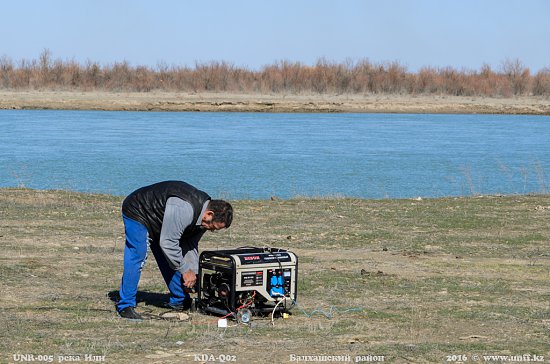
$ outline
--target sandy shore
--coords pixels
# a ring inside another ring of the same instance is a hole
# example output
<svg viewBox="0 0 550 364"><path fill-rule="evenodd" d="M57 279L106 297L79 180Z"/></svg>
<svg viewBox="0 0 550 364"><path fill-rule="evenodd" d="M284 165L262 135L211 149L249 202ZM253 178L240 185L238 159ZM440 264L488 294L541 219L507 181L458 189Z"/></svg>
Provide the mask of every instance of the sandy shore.
<svg viewBox="0 0 550 364"><path fill-rule="evenodd" d="M165 111L213 111L248 112L344 112L377 113L461 113L550 115L550 99L534 97L500 98L440 96L380 95L306 95L202 93L150 92L143 93L131 92L100 92L96 91L86 92L60 91L5 91L0 91L0 109L51 109L96 110Z"/></svg>

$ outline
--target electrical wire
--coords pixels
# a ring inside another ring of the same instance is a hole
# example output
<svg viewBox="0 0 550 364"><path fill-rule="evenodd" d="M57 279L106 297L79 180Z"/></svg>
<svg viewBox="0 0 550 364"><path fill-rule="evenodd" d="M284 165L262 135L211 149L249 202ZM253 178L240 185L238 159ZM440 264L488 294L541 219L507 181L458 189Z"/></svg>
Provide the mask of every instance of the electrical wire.
<svg viewBox="0 0 550 364"><path fill-rule="evenodd" d="M228 314L218 319L218 320L226 318L231 315L232 315L236 314L239 310L245 308L249 306L254 302L254 298L256 294L256 292L255 290L247 303L243 304L239 307L233 312L228 313Z"/></svg>
<svg viewBox="0 0 550 364"><path fill-rule="evenodd" d="M165 311L158 314L156 314L152 313L153 309L146 307L140 307L141 312L141 316L145 319L151 320L172 321L181 321L183 322L192 320L190 316L187 320L180 320L174 317L164 317L165 314L173 312L179 312L175 310L165 310Z"/></svg>
<svg viewBox="0 0 550 364"><path fill-rule="evenodd" d="M278 302L275 306L272 312L271 317L271 323L274 327L274 315L278 306L284 301L286 302L286 297L282 296L284 297L280 300ZM285 309L286 311L286 307L285 305Z"/></svg>
<svg viewBox="0 0 550 364"><path fill-rule="evenodd" d="M363 308L358 307L354 307L345 309L339 309L339 308L335 306L331 306L328 310L328 312L319 308L314 309L314 310L309 313L306 311L301 307L294 301L293 300L293 304L300 309L300 310L307 318L311 318L312 316L316 314L320 314L324 316L328 319L332 319L336 313L340 314L344 313L353 312L359 312L363 311Z"/></svg>

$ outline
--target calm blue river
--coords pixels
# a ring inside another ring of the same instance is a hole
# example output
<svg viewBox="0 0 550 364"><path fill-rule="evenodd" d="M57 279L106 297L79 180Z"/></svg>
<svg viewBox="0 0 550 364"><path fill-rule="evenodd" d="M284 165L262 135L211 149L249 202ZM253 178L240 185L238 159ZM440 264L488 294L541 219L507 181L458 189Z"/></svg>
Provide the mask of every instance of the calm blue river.
<svg viewBox="0 0 550 364"><path fill-rule="evenodd" d="M124 195L144 185L167 179L185 180L216 197L232 199L268 199L272 196L287 198L298 196L343 196L369 198L405 198L451 196L482 194L516 194L548 192L550 188L550 116L382 114L277 114L255 113L204 113L2 110L0 114L0 187L21 186L38 189L63 189Z"/></svg>

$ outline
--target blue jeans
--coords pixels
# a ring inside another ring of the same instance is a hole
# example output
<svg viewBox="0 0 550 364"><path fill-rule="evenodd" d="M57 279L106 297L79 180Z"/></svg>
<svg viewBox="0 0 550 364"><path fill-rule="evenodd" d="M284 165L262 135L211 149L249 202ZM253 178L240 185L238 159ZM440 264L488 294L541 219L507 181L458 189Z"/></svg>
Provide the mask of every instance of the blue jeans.
<svg viewBox="0 0 550 364"><path fill-rule="evenodd" d="M124 253L124 264L120 290L120 300L117 305L117 310L120 311L127 307L135 307L138 285L142 269L147 259L147 251L149 246L156 260L163 277L171 295L169 303L175 305L181 304L189 295L185 292L182 281L181 272L171 269L158 243L154 244L149 244L149 240L147 228L142 224L123 215L123 220L125 227L125 235L126 239Z"/></svg>

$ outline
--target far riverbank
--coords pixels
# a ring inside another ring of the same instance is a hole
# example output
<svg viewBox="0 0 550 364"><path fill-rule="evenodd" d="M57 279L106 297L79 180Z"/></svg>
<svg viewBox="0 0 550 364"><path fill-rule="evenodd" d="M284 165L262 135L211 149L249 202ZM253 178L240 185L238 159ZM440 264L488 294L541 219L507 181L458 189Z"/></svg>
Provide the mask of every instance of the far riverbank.
<svg viewBox="0 0 550 364"><path fill-rule="evenodd" d="M539 97L494 98L482 97L387 95L340 95L250 94L216 93L139 92L67 91L10 91L2 90L0 94L0 109L49 109L72 110L170 111L235 112L324 113L417 113L440 114L503 114L550 115L550 99Z"/></svg>

